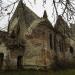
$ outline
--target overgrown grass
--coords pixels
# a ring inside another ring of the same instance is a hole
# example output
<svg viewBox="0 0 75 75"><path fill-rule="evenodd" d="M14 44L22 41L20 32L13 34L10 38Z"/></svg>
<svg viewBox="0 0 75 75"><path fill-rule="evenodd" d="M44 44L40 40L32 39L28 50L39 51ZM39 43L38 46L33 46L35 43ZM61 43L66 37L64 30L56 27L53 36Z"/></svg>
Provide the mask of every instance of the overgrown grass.
<svg viewBox="0 0 75 75"><path fill-rule="evenodd" d="M28 70L18 71L20 70L16 71L2 71L1 70L0 75L75 75L75 69L70 69L66 70L54 71L48 70L50 71L44 71L38 70L40 71L32 70Z"/></svg>

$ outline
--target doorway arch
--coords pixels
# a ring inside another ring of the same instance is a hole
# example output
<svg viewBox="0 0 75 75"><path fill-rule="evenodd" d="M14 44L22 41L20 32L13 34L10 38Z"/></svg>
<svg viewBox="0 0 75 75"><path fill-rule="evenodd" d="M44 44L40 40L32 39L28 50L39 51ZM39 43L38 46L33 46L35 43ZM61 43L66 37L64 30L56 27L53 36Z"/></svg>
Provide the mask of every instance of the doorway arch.
<svg viewBox="0 0 75 75"><path fill-rule="evenodd" d="M3 64L4 54L2 53L0 53L0 69L2 69Z"/></svg>
<svg viewBox="0 0 75 75"><path fill-rule="evenodd" d="M17 59L17 69L21 69L23 67L22 63L23 59L23 56L18 56Z"/></svg>
<svg viewBox="0 0 75 75"><path fill-rule="evenodd" d="M74 50L72 46L70 46L70 53L73 54Z"/></svg>

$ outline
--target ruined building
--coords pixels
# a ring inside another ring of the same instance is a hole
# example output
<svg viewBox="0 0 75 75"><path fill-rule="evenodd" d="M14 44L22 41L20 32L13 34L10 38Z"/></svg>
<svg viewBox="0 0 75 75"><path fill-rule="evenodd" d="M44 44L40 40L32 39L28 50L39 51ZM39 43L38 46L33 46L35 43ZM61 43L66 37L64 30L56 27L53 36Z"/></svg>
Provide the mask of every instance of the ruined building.
<svg viewBox="0 0 75 75"><path fill-rule="evenodd" d="M73 51L72 49L71 52L70 51L72 48L68 39L70 35L70 30L67 24L62 18L61 16L58 16L54 29L53 27L49 20L48 20L46 11L45 10L42 18L39 17L25 5L22 1L23 0L19 0L21 1L19 2L17 7L9 23L8 28L8 32L2 32L1 30L0 35L0 67L1 69L10 68L14 68L12 69L19 68L36 68L38 69L43 67L50 68L50 66L55 60L55 56L57 56L58 60L63 60L63 61L67 59L67 57L66 52L69 51L69 54L74 52Z"/></svg>

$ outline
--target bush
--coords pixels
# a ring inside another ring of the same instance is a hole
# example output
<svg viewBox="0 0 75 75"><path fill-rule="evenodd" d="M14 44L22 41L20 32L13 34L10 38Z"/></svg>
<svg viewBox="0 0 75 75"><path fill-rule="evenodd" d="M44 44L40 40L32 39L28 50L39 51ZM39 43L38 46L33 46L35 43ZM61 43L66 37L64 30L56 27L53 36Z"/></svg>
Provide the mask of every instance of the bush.
<svg viewBox="0 0 75 75"><path fill-rule="evenodd" d="M59 61L57 58L51 66L53 70L60 70L69 69L73 69L71 68L75 69L75 61L71 62L73 61L68 62L70 61L67 62L62 60Z"/></svg>

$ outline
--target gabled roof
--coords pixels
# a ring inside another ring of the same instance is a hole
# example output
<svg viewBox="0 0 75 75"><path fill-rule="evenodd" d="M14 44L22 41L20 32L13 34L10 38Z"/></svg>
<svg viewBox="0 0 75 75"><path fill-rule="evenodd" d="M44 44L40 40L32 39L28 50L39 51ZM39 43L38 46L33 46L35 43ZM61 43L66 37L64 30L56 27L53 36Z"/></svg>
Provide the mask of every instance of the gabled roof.
<svg viewBox="0 0 75 75"><path fill-rule="evenodd" d="M34 27L35 27L41 23L42 23L53 29L53 27L49 20L48 20L46 11L44 11L43 17L41 18L38 17L33 11L30 10L25 4L23 4L23 2L20 0L19 4L18 5L11 20L11 23L14 20L15 17L19 17L19 20L18 21L19 24L16 24L15 28L18 25L22 25L22 23L26 26L26 29L28 29L29 30L31 28L34 29ZM25 21L25 22L24 21ZM24 23L23 23L24 22ZM25 23L25 24L24 23ZM21 27L21 26L20 27Z"/></svg>
<svg viewBox="0 0 75 75"><path fill-rule="evenodd" d="M34 29L41 25L45 25L46 26L50 29L54 30L53 26L52 25L48 19L46 18L43 18L39 19L33 21L35 22L32 22L32 23L28 29L27 34L31 34Z"/></svg>
<svg viewBox="0 0 75 75"><path fill-rule="evenodd" d="M64 35L64 34L68 34L69 32L69 26L68 25L63 18L59 15L56 21L56 23L54 27L55 31L59 32Z"/></svg>
<svg viewBox="0 0 75 75"><path fill-rule="evenodd" d="M40 25L44 25L53 30L54 30L54 29L51 23L48 19L47 17L47 13L46 10L45 10L42 18L37 19L32 22L28 28L27 33L25 34L31 35L33 30L35 29Z"/></svg>
<svg viewBox="0 0 75 75"><path fill-rule="evenodd" d="M20 23L24 21L25 21L25 25L30 26L30 24L35 20L40 18L32 11L30 11L32 10L28 8L22 1L23 0L20 0L16 9L10 21L11 24L15 17L16 19L16 17L20 20L17 20L21 22ZM8 30L10 28L10 24L9 23Z"/></svg>
<svg viewBox="0 0 75 75"><path fill-rule="evenodd" d="M56 23L54 27L56 29L57 29L61 26L63 26L63 29L65 27L69 28L67 24L63 18L61 18L63 17L59 15L56 21Z"/></svg>

